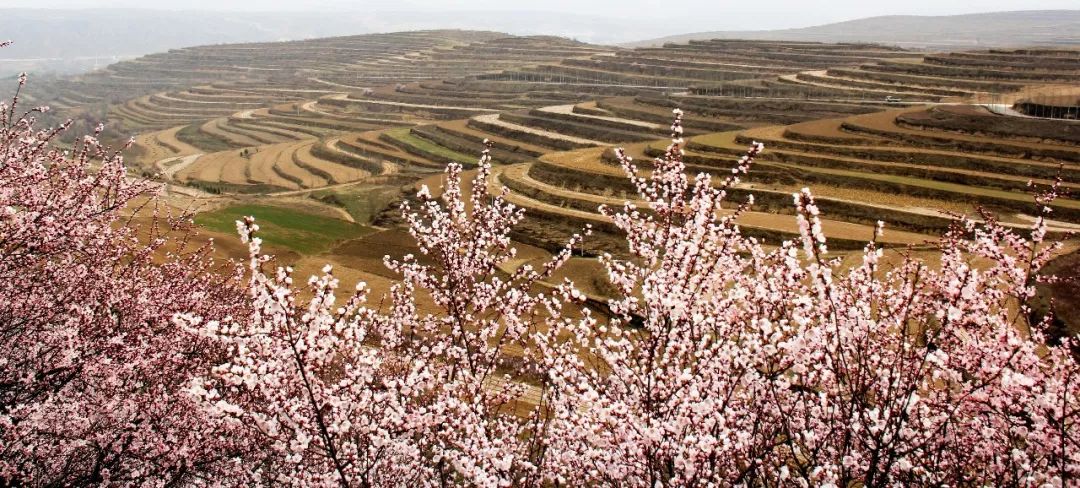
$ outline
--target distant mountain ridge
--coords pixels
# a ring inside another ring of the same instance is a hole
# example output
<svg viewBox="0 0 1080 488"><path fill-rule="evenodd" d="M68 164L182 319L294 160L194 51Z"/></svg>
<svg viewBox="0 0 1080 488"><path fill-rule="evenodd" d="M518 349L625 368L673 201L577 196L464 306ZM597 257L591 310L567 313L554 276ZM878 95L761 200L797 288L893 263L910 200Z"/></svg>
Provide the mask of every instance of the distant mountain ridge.
<svg viewBox="0 0 1080 488"><path fill-rule="evenodd" d="M532 11L473 12L331 11L271 12L177 11L144 9L36 9L0 8L0 40L15 40L15 45L0 50L0 77L10 77L22 71L37 73L75 74L101 68L118 61L177 48L215 44L286 41L372 33L438 29L495 30L515 35L554 35L597 44L621 43L631 47L658 45L708 39L737 39L836 42L873 42L903 47L949 50L1031 45L1080 46L1080 10L1021 11L947 16L882 16L803 28L757 31L716 31L657 37L671 31L671 23L637 23L629 30L619 18ZM632 42L628 40L651 37L656 39Z"/></svg>
<svg viewBox="0 0 1080 488"><path fill-rule="evenodd" d="M517 35L551 35L570 38L592 43L617 43L648 36L659 36L669 32L661 27L645 26L631 33L624 30L618 20L586 15L520 11L494 12L447 12L363 11L236 12L135 9L0 9L0 40L12 40L16 43L0 51L0 77L11 76L21 71L65 73L78 73L102 67L121 60L177 48L216 44L285 41L363 34L440 29L453 29L496 31Z"/></svg>
<svg viewBox="0 0 1080 488"><path fill-rule="evenodd" d="M906 15L880 16L802 28L758 31L719 31L684 34L624 44L633 47L655 46L667 43L684 43L692 40L725 39L778 40L821 42L869 42L894 45L907 48L945 49L979 48L1013 46L1080 46L1080 10L1043 10L999 12L942 16L916 16Z"/></svg>

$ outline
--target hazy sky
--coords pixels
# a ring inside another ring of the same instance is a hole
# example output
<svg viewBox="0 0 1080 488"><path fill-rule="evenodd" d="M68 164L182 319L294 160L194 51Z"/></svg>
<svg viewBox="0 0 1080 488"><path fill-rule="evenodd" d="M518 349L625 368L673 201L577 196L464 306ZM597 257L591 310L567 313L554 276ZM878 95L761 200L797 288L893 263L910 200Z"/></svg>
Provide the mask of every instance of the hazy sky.
<svg viewBox="0 0 1080 488"><path fill-rule="evenodd" d="M746 30L800 27L877 15L900 14L939 15L1010 10L1073 9L1080 7L1077 0L912 0L897 1L839 0L824 1L802 0L756 0L746 1L710 0L545 0L541 2L513 0L480 0L458 1L422 0L180 0L0 0L0 7L55 8L126 7L173 9L268 11L297 10L322 11L359 10L420 10L424 11L537 10L608 16L637 20L678 18L686 29L674 29L680 31L707 29L724 30ZM683 17L682 12L692 13Z"/></svg>

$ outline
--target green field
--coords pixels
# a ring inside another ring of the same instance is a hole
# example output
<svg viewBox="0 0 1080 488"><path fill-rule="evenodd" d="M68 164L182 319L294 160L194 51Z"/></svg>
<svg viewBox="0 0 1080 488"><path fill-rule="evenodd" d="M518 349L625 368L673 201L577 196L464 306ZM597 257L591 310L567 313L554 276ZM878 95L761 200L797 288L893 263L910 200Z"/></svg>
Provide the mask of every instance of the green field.
<svg viewBox="0 0 1080 488"><path fill-rule="evenodd" d="M472 164L476 163L477 157L466 155L446 148L424 139L417 137L410 132L411 128L406 127L404 128L389 130L385 132L388 137L426 153L445 158L464 164Z"/></svg>
<svg viewBox="0 0 1080 488"><path fill-rule="evenodd" d="M288 248L305 255L315 255L326 251L338 242L363 236L373 231L369 227L337 219L275 206L244 204L228 207L200 214L196 218L196 223L208 229L220 232L236 233L236 222L246 216L254 216L260 228L258 236L262 238L264 243Z"/></svg>

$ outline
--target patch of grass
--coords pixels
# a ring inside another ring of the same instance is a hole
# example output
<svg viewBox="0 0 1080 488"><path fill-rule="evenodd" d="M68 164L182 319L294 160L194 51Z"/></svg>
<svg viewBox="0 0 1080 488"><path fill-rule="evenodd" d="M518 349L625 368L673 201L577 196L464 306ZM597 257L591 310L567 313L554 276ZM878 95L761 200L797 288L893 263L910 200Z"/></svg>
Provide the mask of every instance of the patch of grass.
<svg viewBox="0 0 1080 488"><path fill-rule="evenodd" d="M275 206L247 204L241 204L199 214L196 218L196 223L211 230L227 233L235 233L236 221L246 216L254 216L260 228L258 236L267 244L285 247L304 255L315 255L325 252L338 242L363 236L373 231L369 227L332 218Z"/></svg>
<svg viewBox="0 0 1080 488"><path fill-rule="evenodd" d="M238 184L223 182L211 182L199 180L190 180L185 182L185 185L213 194L256 194L276 192L291 189L285 187L267 184Z"/></svg>
<svg viewBox="0 0 1080 488"><path fill-rule="evenodd" d="M383 211L398 198L401 192L400 186L368 186L364 185L337 190L325 190L313 192L311 195L314 199L343 208L359 223L370 223Z"/></svg>
<svg viewBox="0 0 1080 488"><path fill-rule="evenodd" d="M398 129L389 130L385 132L387 136L395 140L418 149L422 152L427 153L459 162L465 164L471 165L476 163L476 157L463 154L446 148L414 135L409 131L412 129L407 127Z"/></svg>
<svg viewBox="0 0 1080 488"><path fill-rule="evenodd" d="M706 146L712 146L724 148L742 148L735 140L740 131L727 131L696 136L691 140L698 144ZM656 144L656 147L662 149L666 148L667 142L663 140L663 144Z"/></svg>

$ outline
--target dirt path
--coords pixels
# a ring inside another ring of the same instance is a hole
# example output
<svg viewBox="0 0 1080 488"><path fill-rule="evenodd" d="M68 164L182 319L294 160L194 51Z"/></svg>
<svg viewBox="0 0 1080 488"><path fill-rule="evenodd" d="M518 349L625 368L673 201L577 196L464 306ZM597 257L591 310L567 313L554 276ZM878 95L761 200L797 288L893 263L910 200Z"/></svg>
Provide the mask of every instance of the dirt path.
<svg viewBox="0 0 1080 488"><path fill-rule="evenodd" d="M473 119L486 123L503 127L509 129L549 138L549 139L560 140L580 144L584 144L596 146L608 146L609 144L604 142L571 136L566 135L559 133L530 127L512 123L501 120L498 113L490 114L474 116Z"/></svg>
<svg viewBox="0 0 1080 488"><path fill-rule="evenodd" d="M333 118L340 118L343 114L334 114L317 109L318 100L313 100L302 103L299 108L301 110ZM322 98L340 100L344 100L348 97L348 93L335 93Z"/></svg>
<svg viewBox="0 0 1080 488"><path fill-rule="evenodd" d="M1039 117L1028 115L1014 110L1011 105L1002 103L989 103L987 104L970 104L973 106L980 106L997 115L1030 119L1045 120L1052 120L1062 122L1075 122L1064 119L1057 118Z"/></svg>
<svg viewBox="0 0 1080 488"><path fill-rule="evenodd" d="M490 112L497 113L499 110L479 107L455 106L444 105L418 104L403 102L386 101L370 99L349 99L347 94L343 96L335 96L327 97L342 100L347 100L354 101L358 103L369 103L381 105L408 107L413 108L436 109L446 109L481 112Z"/></svg>
<svg viewBox="0 0 1080 488"><path fill-rule="evenodd" d="M650 129L658 129L664 126L654 123L645 122L638 120L609 116L602 116L587 114L577 113L573 111L575 104L569 104L567 105L549 106L538 109L543 112L572 115L583 118L592 119L603 120L625 124Z"/></svg>
<svg viewBox="0 0 1080 488"><path fill-rule="evenodd" d="M189 155L172 157L160 160L154 164L162 173L165 178L170 181L174 180L176 173L182 170L192 164L200 157L204 155L203 152Z"/></svg>
<svg viewBox="0 0 1080 488"><path fill-rule="evenodd" d="M181 195L187 197L199 199L213 199L220 198L220 195L212 194L195 188L165 183L165 188L166 194L177 195Z"/></svg>
<svg viewBox="0 0 1080 488"><path fill-rule="evenodd" d="M361 90L366 88L366 87L355 85L349 85L322 79L317 77L311 77L307 79L316 83L323 84L335 87L346 88L352 90Z"/></svg>
<svg viewBox="0 0 1080 488"><path fill-rule="evenodd" d="M235 104L257 106L261 104L260 102L245 102L227 101L205 100L197 100L176 98L170 95L169 92L160 92L152 95L169 101L190 104L216 105Z"/></svg>

